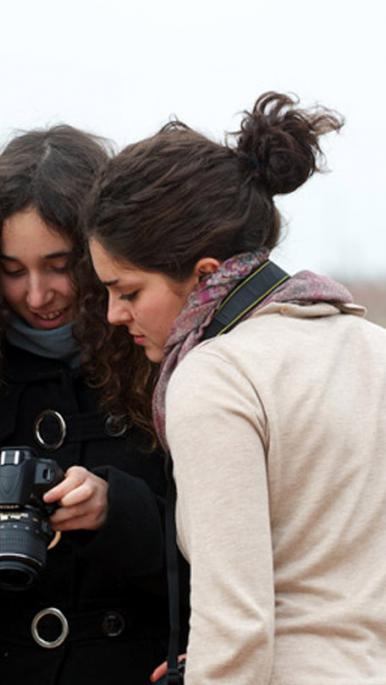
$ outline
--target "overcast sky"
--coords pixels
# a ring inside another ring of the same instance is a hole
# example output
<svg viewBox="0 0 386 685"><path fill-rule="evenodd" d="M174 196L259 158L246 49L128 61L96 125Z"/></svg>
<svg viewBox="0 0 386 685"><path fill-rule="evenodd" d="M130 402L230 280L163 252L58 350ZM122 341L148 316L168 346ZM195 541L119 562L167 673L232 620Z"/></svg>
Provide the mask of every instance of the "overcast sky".
<svg viewBox="0 0 386 685"><path fill-rule="evenodd" d="M347 125L339 136L329 136L326 147L331 173L313 178L303 188L278 203L286 219L285 237L273 257L291 271L308 268L344 278L386 277L385 172L386 155L385 124L386 6L382 0L325 0L321 2L301 0L139 0L0 0L1 144L10 138L14 130L65 122L107 136L120 146L156 131L173 114L219 140L225 131L237 129L240 111L251 107L257 96L268 89L297 93L306 106L318 102L344 113Z"/></svg>

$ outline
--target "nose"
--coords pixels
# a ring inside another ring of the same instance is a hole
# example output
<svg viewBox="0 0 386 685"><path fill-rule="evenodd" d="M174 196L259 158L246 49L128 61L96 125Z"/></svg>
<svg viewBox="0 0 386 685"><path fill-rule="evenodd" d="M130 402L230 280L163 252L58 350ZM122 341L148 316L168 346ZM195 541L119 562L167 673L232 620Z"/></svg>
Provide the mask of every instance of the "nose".
<svg viewBox="0 0 386 685"><path fill-rule="evenodd" d="M115 325L127 325L132 319L132 317L129 306L127 301L120 300L119 298L113 295L109 294L108 304L107 319L110 324Z"/></svg>
<svg viewBox="0 0 386 685"><path fill-rule="evenodd" d="M35 278L30 280L28 286L28 290L26 296L27 303L30 308L34 310L37 310L45 306L51 302L54 296L54 292L46 283L45 285L44 279L39 278Z"/></svg>

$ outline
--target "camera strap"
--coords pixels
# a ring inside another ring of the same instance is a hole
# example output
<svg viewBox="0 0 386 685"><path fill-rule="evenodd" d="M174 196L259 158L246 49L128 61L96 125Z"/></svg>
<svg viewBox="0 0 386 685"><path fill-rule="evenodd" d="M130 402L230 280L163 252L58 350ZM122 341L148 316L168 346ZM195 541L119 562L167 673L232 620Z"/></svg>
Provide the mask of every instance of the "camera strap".
<svg viewBox="0 0 386 685"><path fill-rule="evenodd" d="M169 624L170 628L167 663L168 667L165 684L169 685L180 685L183 681L178 665L180 626L179 578L178 563L177 538L175 517L176 495L176 487L173 475L173 463L169 453L166 457L167 487L165 510L166 536L165 536L167 569L169 613Z"/></svg>
<svg viewBox="0 0 386 685"><path fill-rule="evenodd" d="M205 331L202 340L206 340L230 331L241 319L255 307L260 304L281 285L290 278L288 274L268 259L232 290L230 294L223 300L216 314ZM169 612L170 630L168 660L168 669L166 679L161 681L169 685L182 685L183 677L178 667L179 636L180 628L179 586L177 541L175 514L176 498L176 487L173 475L172 455L168 454L166 467L168 485L167 489L165 514L166 522L166 549L169 602Z"/></svg>
<svg viewBox="0 0 386 685"><path fill-rule="evenodd" d="M201 340L205 340L227 332L232 329L235 325L255 307L261 303L281 285L291 277L271 260L267 260L236 286L222 302L217 312L208 327L207 327Z"/></svg>

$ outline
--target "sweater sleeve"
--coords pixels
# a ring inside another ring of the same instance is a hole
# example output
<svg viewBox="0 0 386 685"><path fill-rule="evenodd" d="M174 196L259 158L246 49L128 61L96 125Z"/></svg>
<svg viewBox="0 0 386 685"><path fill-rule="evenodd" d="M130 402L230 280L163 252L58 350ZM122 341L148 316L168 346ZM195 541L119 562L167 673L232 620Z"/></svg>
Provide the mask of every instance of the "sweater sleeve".
<svg viewBox="0 0 386 685"><path fill-rule="evenodd" d="M274 608L273 569L266 467L267 422L256 390L235 366L212 352L206 346L189 353L174 373L168 388L166 409L167 419L166 429L173 460L177 489L177 523L180 546L191 565L191 620L185 685L264 685L270 682L273 656Z"/></svg>
<svg viewBox="0 0 386 685"><path fill-rule="evenodd" d="M143 576L159 572L164 567L163 500L155 495L144 480L130 475L112 466L101 466L92 470L108 482L108 509L107 520L97 532L77 531L71 536L78 544L78 549L83 556L104 562L108 557L111 570L115 567L117 576Z"/></svg>

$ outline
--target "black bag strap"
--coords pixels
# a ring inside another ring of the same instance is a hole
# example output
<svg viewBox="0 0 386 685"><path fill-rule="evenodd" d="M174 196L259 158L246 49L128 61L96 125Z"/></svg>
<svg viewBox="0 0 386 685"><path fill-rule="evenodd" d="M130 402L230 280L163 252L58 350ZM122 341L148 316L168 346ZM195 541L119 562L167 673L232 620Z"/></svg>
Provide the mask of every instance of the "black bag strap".
<svg viewBox="0 0 386 685"><path fill-rule="evenodd" d="M277 288L290 278L288 274L268 259L232 290L222 303L219 309L204 333L202 341L229 331L250 311L267 297ZM176 499L176 488L173 476L173 466L171 456L167 454L167 463L166 467L168 484L166 500L166 549L169 603L169 614L170 630L168 660L168 668L166 680L167 685L182 685L183 677L178 667L179 631L179 586L175 515Z"/></svg>

